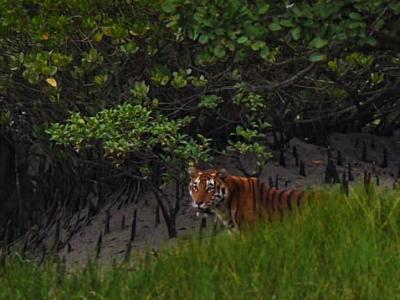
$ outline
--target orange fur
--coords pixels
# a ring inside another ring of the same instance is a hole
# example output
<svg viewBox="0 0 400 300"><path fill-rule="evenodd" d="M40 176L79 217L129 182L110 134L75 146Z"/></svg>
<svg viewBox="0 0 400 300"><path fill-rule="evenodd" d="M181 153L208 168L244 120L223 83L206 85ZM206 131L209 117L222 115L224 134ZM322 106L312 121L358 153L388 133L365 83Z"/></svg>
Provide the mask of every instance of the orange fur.
<svg viewBox="0 0 400 300"><path fill-rule="evenodd" d="M257 178L249 178L229 175L225 169L217 170L209 170L203 171L190 167L189 172L191 177L189 185L189 190L192 200L192 205L202 211L216 214L227 227L236 227L241 228L246 225L253 224L260 218L272 221L276 219L282 219L286 212L298 208L302 202L308 198L308 193L298 191L291 189L277 189L262 182Z"/></svg>

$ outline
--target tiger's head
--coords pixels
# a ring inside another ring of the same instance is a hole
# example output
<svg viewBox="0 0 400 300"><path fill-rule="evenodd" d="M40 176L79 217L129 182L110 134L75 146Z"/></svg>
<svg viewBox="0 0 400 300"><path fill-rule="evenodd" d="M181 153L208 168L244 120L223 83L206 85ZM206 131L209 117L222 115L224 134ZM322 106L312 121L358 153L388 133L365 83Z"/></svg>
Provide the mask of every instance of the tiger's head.
<svg viewBox="0 0 400 300"><path fill-rule="evenodd" d="M201 171L194 167L190 167L188 170L190 177L189 189L189 193L192 199L192 206L197 209L203 212L208 213L213 213L214 209L220 206L229 196L229 190L226 181L229 175L226 169Z"/></svg>

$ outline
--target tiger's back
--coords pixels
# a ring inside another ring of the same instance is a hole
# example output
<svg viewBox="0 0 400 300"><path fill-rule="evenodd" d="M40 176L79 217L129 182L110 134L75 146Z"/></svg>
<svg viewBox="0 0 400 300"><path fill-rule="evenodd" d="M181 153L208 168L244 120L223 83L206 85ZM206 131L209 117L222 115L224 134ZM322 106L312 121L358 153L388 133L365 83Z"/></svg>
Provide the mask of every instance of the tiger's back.
<svg viewBox="0 0 400 300"><path fill-rule="evenodd" d="M253 224L259 219L273 221L277 219L281 219L290 211L300 206L308 197L307 193L298 191L291 189L278 189L274 188L254 177L250 178L229 175L226 169L201 171L193 168L188 171L191 177L189 185L189 192L192 198L192 205L196 208L203 212L216 214L225 226L242 228L243 226Z"/></svg>

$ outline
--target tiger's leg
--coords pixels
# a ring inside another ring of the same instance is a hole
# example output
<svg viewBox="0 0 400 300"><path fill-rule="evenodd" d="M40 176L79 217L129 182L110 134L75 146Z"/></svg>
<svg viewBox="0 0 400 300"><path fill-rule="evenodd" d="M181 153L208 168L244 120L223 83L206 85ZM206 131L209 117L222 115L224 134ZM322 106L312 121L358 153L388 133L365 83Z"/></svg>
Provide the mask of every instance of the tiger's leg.
<svg viewBox="0 0 400 300"><path fill-rule="evenodd" d="M232 230L233 230L237 227L236 224L235 224L227 206L223 204L222 204L216 208L215 211L216 216L217 216L224 226L226 228L231 231Z"/></svg>

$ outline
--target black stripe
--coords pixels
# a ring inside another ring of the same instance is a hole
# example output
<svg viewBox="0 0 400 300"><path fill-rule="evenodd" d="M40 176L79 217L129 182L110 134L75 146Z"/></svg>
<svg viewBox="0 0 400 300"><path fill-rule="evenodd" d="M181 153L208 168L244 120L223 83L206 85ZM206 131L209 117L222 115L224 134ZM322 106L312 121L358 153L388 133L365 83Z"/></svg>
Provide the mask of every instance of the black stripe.
<svg viewBox="0 0 400 300"><path fill-rule="evenodd" d="M298 195L297 202L297 207L301 207L300 206L301 203L300 203L302 199L305 194L305 192L303 191Z"/></svg>
<svg viewBox="0 0 400 300"><path fill-rule="evenodd" d="M227 208L230 220L231 218L232 220L231 209L231 202L233 201L223 201L227 204L225 204ZM225 198L224 196L224 200L226 200Z"/></svg>
<svg viewBox="0 0 400 300"><path fill-rule="evenodd" d="M266 207L268 207L269 200L269 196L271 188L271 186L270 185L266 185L265 188L265 197L264 202Z"/></svg>
<svg viewBox="0 0 400 300"><path fill-rule="evenodd" d="M218 194L218 205L223 201L223 199L222 201L223 197L221 193L221 189L219 185L217 185L216 187L215 185L214 199L216 194L217 196Z"/></svg>
<svg viewBox="0 0 400 300"><path fill-rule="evenodd" d="M269 218L269 221L272 222L273 220L273 213L274 215L273 206L273 197L275 196L276 192L276 188L275 188L272 186L268 186L267 197L267 206Z"/></svg>
<svg viewBox="0 0 400 300"><path fill-rule="evenodd" d="M238 180L232 180L233 185L233 189L231 190L230 191L230 198L232 199L233 192L234 193L240 193L240 184L236 181ZM233 200L229 201L227 206L228 212L230 216L230 218L236 222L237 221L237 217L238 209L236 210L235 215L234 217L232 214L232 201Z"/></svg>
<svg viewBox="0 0 400 300"><path fill-rule="evenodd" d="M235 218L233 219L235 220L237 224L240 224L241 223L238 218L239 210L239 203L240 205L239 201L237 201L236 206ZM236 184L238 189L239 189L239 192L237 193L241 194L243 191L243 182L242 184L243 179L241 178L239 178L240 181L241 182Z"/></svg>
<svg viewBox="0 0 400 300"><path fill-rule="evenodd" d="M259 186L260 190L260 200L259 198L260 206L260 211L261 211L264 205L263 206L264 196L264 182L261 182Z"/></svg>
<svg viewBox="0 0 400 300"><path fill-rule="evenodd" d="M238 218L239 210L237 205L236 207L235 218L234 219L237 224L240 224L241 222Z"/></svg>
<svg viewBox="0 0 400 300"><path fill-rule="evenodd" d="M272 187L270 187L268 193L268 203L267 203L269 208L272 214L274 207L273 203L274 201L274 197L276 193L276 188Z"/></svg>
<svg viewBox="0 0 400 300"><path fill-rule="evenodd" d="M293 190L291 190L289 195L287 199L287 206L289 211L293 210L292 209L292 206L291 201L292 201L291 197L295 194L295 191Z"/></svg>
<svg viewBox="0 0 400 300"><path fill-rule="evenodd" d="M274 207L276 211L279 207L279 205L281 201L281 197L284 193L286 191L282 189L278 189L277 193L274 195L276 195L275 200L276 198L276 203L274 200L275 204L275 207Z"/></svg>
<svg viewBox="0 0 400 300"><path fill-rule="evenodd" d="M250 187L250 191L253 201L253 212L256 213L256 198L254 184L254 180L251 178L248 179Z"/></svg>

